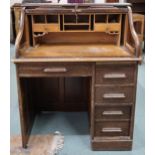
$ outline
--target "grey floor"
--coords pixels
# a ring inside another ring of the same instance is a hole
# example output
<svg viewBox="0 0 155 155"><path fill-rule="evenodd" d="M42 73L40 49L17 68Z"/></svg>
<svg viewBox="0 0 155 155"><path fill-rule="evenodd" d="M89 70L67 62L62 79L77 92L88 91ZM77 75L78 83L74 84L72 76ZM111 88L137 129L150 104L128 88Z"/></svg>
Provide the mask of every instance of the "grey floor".
<svg viewBox="0 0 155 155"><path fill-rule="evenodd" d="M138 81L136 107L135 125L134 132L134 137L133 150L131 151L91 151L90 142L89 130L88 125L88 118L87 113L84 112L80 113L79 112L75 113L64 113L60 112L56 113L49 113L41 114L37 117L33 127L32 132L34 134L44 134L51 133L55 131L59 131L63 133L65 137L65 142L63 150L60 153L60 155L73 155L73 153L78 155L144 155L145 149L145 138L144 140L145 128L144 116L145 110L145 64L143 63L139 66ZM10 121L11 130L10 128L11 135L18 135L21 133L20 130L20 125L18 105L17 89L16 86L15 66L11 63L11 96L10 107L11 113L10 117L11 123ZM14 55L14 45L10 45L11 52L11 57L15 56Z"/></svg>

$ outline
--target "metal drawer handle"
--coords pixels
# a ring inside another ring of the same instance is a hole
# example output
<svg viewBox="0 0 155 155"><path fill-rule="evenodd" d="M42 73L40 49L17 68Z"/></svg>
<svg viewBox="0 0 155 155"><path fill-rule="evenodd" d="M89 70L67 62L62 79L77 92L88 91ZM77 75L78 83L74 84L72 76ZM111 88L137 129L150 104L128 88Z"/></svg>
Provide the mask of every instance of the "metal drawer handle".
<svg viewBox="0 0 155 155"><path fill-rule="evenodd" d="M116 78L121 79L125 79L126 78L126 74L124 73L108 73L110 74L105 74L103 78L106 79L115 79Z"/></svg>
<svg viewBox="0 0 155 155"><path fill-rule="evenodd" d="M121 111L105 111L101 114L104 115L123 115L123 112Z"/></svg>
<svg viewBox="0 0 155 155"><path fill-rule="evenodd" d="M122 132L122 129L120 128L102 128L101 132Z"/></svg>
<svg viewBox="0 0 155 155"><path fill-rule="evenodd" d="M45 68L43 71L46 73L56 73L63 72L63 73L67 72L67 69L65 68Z"/></svg>
<svg viewBox="0 0 155 155"><path fill-rule="evenodd" d="M126 97L124 93L107 93L108 94L104 94L102 97L106 99L115 98L117 98L122 99Z"/></svg>

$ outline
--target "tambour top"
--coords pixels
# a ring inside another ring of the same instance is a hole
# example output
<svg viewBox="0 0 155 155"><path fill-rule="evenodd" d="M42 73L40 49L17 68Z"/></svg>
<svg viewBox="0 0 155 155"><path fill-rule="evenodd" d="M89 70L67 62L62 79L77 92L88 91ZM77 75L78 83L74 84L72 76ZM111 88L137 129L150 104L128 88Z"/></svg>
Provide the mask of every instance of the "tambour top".
<svg viewBox="0 0 155 155"><path fill-rule="evenodd" d="M104 0L83 0L77 1L79 0L75 1L77 0L23 0L22 5L23 6L39 6L37 5L41 6L39 5L44 6L63 6L61 5L66 6L91 6L91 7L93 6L98 8L103 7L124 7L131 6L131 4L129 3L105 3ZM77 3L70 3L72 2L79 2Z"/></svg>

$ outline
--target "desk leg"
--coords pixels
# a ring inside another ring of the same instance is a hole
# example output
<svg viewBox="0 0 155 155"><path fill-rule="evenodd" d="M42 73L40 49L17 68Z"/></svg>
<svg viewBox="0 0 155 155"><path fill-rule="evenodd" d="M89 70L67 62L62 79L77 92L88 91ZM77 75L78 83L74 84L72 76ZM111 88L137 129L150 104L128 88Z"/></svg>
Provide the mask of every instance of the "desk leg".
<svg viewBox="0 0 155 155"><path fill-rule="evenodd" d="M95 92L94 94L95 82L95 66L93 66L93 73L90 85L90 90L91 88L90 92L91 90L91 100L90 98L91 104L91 116L90 114L91 122L91 127L90 132L91 130L90 134L91 132L91 144L92 146L92 141L94 137L94 98Z"/></svg>
<svg viewBox="0 0 155 155"><path fill-rule="evenodd" d="M31 88L29 91L29 86L31 86L27 83L27 79L25 79L19 78L18 73L17 75L17 80L18 94L19 106L20 118L21 128L22 140L22 144L23 148L27 148L27 145L30 134L32 127L34 121L35 115L34 111L32 107L33 106L32 101L34 101L30 98L32 98L31 92Z"/></svg>

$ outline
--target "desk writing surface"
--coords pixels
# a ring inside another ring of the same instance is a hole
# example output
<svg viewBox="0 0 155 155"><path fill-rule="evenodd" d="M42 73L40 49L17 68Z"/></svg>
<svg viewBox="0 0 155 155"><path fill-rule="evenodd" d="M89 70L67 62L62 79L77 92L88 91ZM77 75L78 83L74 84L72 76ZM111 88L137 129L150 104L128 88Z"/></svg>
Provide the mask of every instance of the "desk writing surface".
<svg viewBox="0 0 155 155"><path fill-rule="evenodd" d="M25 49L21 50L21 57L28 58L33 58L54 57L52 58L71 57L75 58L78 57L132 57L132 55L124 48L119 46L113 45L103 45L99 44L94 45L86 44L69 44L71 45L63 44L56 44L54 45L37 45L34 47L27 48L25 51Z"/></svg>

